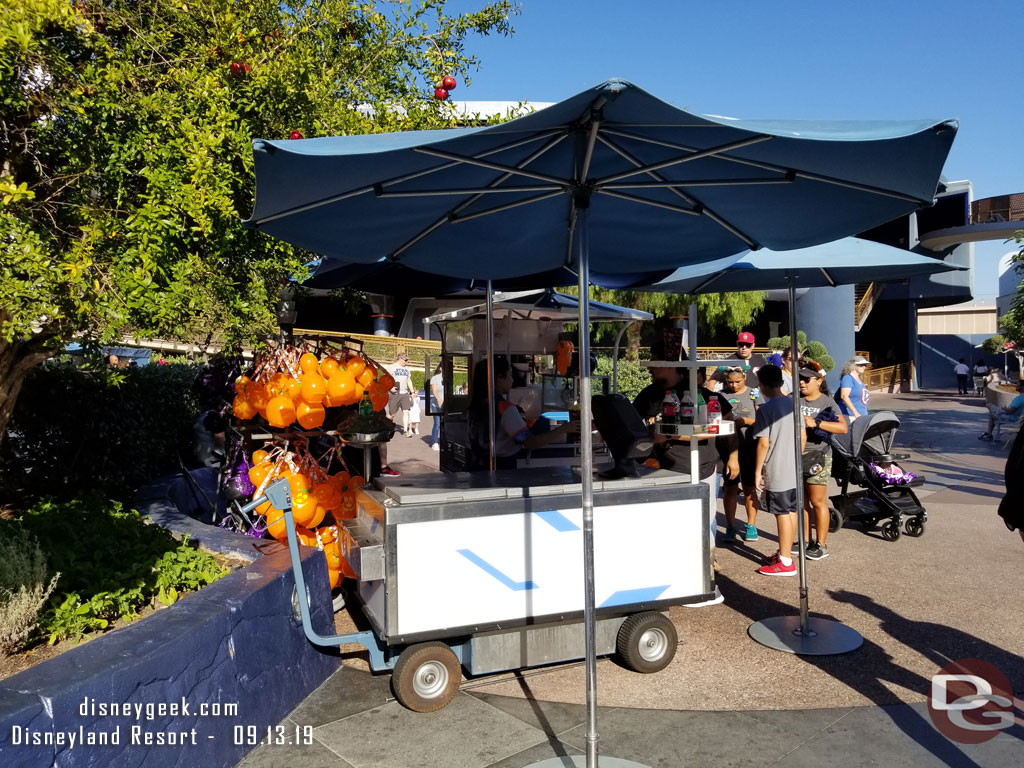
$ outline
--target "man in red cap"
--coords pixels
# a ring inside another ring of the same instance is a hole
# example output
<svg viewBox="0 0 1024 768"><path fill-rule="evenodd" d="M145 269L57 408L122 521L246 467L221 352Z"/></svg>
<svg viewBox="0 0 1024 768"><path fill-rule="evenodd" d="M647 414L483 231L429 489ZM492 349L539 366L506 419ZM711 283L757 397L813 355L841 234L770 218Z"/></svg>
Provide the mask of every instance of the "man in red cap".
<svg viewBox="0 0 1024 768"><path fill-rule="evenodd" d="M757 370L767 362L761 353L754 354L755 337L752 333L744 331L738 334L735 360L724 361L713 374L711 378L724 386L730 372L736 370L742 370L746 376L746 387L756 390L760 387L756 374Z"/></svg>

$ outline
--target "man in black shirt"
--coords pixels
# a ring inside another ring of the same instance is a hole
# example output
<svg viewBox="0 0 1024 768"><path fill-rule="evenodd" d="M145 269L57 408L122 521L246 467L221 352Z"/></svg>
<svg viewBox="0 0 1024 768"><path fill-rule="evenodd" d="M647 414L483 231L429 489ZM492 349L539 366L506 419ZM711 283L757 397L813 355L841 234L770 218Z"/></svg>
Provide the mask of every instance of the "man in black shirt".
<svg viewBox="0 0 1024 768"><path fill-rule="evenodd" d="M718 463L720 458L725 458L726 477L739 477L738 446L734 435L720 437L698 438L698 450L699 480L709 485L709 515L711 522L711 544L713 548L716 529L716 503L718 491ZM652 383L638 394L633 404L641 418L648 419L660 414L663 397L668 389L674 390L682 403L689 391L689 379L687 369L675 366L651 367ZM678 438L655 434L653 456L662 468L690 475L690 437ZM732 407L727 399L705 388L703 369L698 369L698 388L706 403L713 398L718 399L721 406L723 420L732 420ZM660 351L655 345L652 349L652 360Z"/></svg>
<svg viewBox="0 0 1024 768"><path fill-rule="evenodd" d="M749 332L740 332L737 338L737 348L734 361L725 362L726 367L742 366L746 375L746 387L758 390L760 385L756 375L758 369L767 363L764 357L761 353L754 354L752 350L755 344L755 336ZM721 368L712 375L712 379L721 383L724 387L727 375Z"/></svg>

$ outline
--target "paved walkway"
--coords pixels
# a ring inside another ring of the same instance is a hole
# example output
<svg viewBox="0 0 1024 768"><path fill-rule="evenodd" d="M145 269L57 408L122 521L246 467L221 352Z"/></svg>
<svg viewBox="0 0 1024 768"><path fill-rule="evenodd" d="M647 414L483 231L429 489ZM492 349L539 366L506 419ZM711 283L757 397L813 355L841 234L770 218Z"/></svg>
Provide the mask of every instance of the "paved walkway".
<svg viewBox="0 0 1024 768"><path fill-rule="evenodd" d="M772 521L760 518L761 541L718 551L725 605L703 609L674 608L670 613L682 641L675 660L663 673L642 677L603 659L598 666L600 752L651 766L993 766L1024 765L1024 702L1017 700L1017 724L985 744L961 747L934 730L925 707L932 674L951 660L974 657L993 663L1009 676L1015 691L1024 691L1023 543L1006 529L994 511L1002 494L1002 446L977 440L985 419L980 400L942 392L873 396L872 410L896 410L903 422L897 443L915 455L905 466L929 477L920 495L930 518L924 536L890 543L852 523L830 537L831 558L808 565L812 615L835 618L862 633L866 643L856 652L838 657L798 657L766 649L747 638L746 627L761 617L796 614L796 579L765 579L754 572L762 556L776 548ZM392 699L388 676L371 676L360 653L345 653L343 668L290 714L284 725L312 726L311 746L262 746L240 764L246 768L300 764L305 768L519 768L550 757L579 755L584 743L583 670L578 663L466 681L453 702L442 711L427 715L411 713ZM436 469L436 456L421 439L394 439L389 462L406 475ZM349 616L339 614L339 631L351 625Z"/></svg>

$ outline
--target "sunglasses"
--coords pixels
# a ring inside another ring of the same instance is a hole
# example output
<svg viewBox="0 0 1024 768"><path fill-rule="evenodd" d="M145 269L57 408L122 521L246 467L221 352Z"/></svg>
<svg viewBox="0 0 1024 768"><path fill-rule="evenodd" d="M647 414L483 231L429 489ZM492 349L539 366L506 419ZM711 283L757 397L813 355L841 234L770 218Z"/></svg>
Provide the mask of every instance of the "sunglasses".
<svg viewBox="0 0 1024 768"><path fill-rule="evenodd" d="M867 367L867 365L866 363L862 363L860 364L856 364L856 367Z"/></svg>
<svg viewBox="0 0 1024 768"><path fill-rule="evenodd" d="M749 370L749 366L719 366L717 370L727 373L743 373L748 370Z"/></svg>
<svg viewBox="0 0 1024 768"><path fill-rule="evenodd" d="M740 342L739 341L738 346L743 347L753 347L754 345L753 343L747 342Z"/></svg>
<svg viewBox="0 0 1024 768"><path fill-rule="evenodd" d="M811 379L811 377L805 376L800 376L799 379L800 382L809 382Z"/></svg>

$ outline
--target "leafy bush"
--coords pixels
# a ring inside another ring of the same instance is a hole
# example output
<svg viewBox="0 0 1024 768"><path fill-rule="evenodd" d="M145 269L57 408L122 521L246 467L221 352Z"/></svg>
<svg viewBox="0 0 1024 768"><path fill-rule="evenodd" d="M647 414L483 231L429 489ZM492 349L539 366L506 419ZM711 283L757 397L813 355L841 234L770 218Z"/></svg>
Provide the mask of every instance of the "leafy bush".
<svg viewBox="0 0 1024 768"><path fill-rule="evenodd" d="M825 345L817 341L808 341L806 335L802 330L797 332L797 346L803 356L818 363L827 373L835 367L835 360L829 355ZM781 337L773 337L768 340L767 345L771 350L785 350L791 347L790 337L786 335Z"/></svg>
<svg viewBox="0 0 1024 768"><path fill-rule="evenodd" d="M39 612L55 587L60 574L54 575L47 584L47 561L35 538L18 524L7 521L0 521L0 654L9 654L18 648L30 635L37 623Z"/></svg>
<svg viewBox="0 0 1024 768"><path fill-rule="evenodd" d="M40 627L51 643L68 638L80 639L90 631L105 629L113 620L133 620L141 608L160 602L165 605L173 604L182 592L196 590L217 580L227 573L210 554L191 547L187 540L180 542L164 529L148 523L136 510L125 510L121 503L94 496L62 503L47 500L38 502L25 512L21 520L22 526L36 536L52 567L63 572L59 587L40 620Z"/></svg>
<svg viewBox="0 0 1024 768"><path fill-rule="evenodd" d="M619 360L618 367L618 391L632 401L640 391L651 383L649 369L634 361ZM597 366L593 373L597 375L603 375L612 376L613 368L613 359L609 356L599 356Z"/></svg>
<svg viewBox="0 0 1024 768"><path fill-rule="evenodd" d="M60 496L83 488L100 489L104 494L126 498L138 485L177 465L176 454L191 456L192 424L198 409L192 387L198 368L188 365L153 365L123 370L114 375L104 370L90 372L67 363L53 362L35 369L25 382L0 449L0 489L8 496Z"/></svg>

